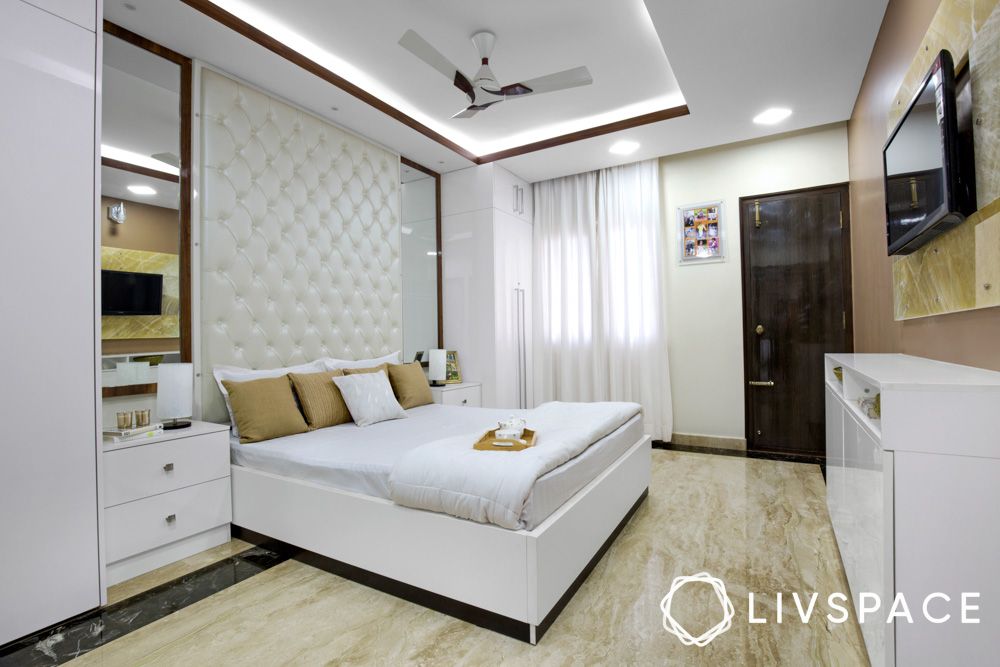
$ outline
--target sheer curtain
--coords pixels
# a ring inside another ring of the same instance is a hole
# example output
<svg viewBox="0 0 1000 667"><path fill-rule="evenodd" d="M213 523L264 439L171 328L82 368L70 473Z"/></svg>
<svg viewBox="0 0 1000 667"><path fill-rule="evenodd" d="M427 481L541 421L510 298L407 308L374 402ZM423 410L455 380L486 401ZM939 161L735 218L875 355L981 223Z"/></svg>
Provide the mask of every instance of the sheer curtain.
<svg viewBox="0 0 1000 667"><path fill-rule="evenodd" d="M548 400L585 401L634 401L643 405L646 431L657 439L669 439L672 433L672 412L667 351L666 294L664 276L665 249L661 217L658 161L652 160L538 183L534 184L534 358L536 403Z"/></svg>

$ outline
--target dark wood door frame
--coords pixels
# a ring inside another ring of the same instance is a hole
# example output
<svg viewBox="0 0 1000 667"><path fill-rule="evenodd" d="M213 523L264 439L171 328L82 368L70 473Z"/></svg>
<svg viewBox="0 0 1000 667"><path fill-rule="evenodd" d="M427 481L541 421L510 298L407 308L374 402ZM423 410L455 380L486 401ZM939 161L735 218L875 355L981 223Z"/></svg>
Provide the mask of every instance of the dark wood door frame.
<svg viewBox="0 0 1000 667"><path fill-rule="evenodd" d="M436 231L435 229L436 242L437 308L438 331L437 338L437 344L439 349L444 347L443 330L443 289L442 285L443 277L442 233L441 196L441 174L402 156L400 158L401 163L429 175L435 179L435 196L436 202L435 211Z"/></svg>
<svg viewBox="0 0 1000 667"><path fill-rule="evenodd" d="M751 375L756 369L751 368L752 356L751 339L746 330L747 315L750 303L750 285L747 278L750 267L749 241L746 237L746 230L750 221L746 220L744 214L745 204L758 200L807 193L845 192L841 207L843 273L842 282L845 318L844 322L847 352L853 352L854 339L851 252L851 227L849 191L848 182L788 190L748 196L739 197L742 300L741 333L743 348L743 382L745 417L745 433L748 451L753 435L752 393L749 386ZM808 461L822 461L824 457L815 457L791 454L781 454L787 458Z"/></svg>
<svg viewBox="0 0 1000 667"><path fill-rule="evenodd" d="M105 19L103 23L103 32L174 63L180 67L179 123L180 155L179 177L113 160L102 158L102 165L134 172L179 183L179 289L180 293L179 316L179 344L181 361L190 362L192 358L192 247L191 225L192 189L191 172L192 148L192 59L187 57ZM117 396L155 393L155 385L135 385L126 387L117 387L110 394ZM106 387L104 395L109 395Z"/></svg>

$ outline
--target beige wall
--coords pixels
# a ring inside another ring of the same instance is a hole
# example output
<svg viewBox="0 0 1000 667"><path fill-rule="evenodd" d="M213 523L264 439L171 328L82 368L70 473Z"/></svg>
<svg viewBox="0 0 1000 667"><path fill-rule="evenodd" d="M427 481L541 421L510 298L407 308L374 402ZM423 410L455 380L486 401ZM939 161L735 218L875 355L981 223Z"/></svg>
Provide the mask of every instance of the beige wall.
<svg viewBox="0 0 1000 667"><path fill-rule="evenodd" d="M119 225L108 218L108 205L119 203L120 199L101 197L101 222L102 246L178 254L180 245L179 213L177 210L130 201L126 201L127 222Z"/></svg>
<svg viewBox="0 0 1000 667"><path fill-rule="evenodd" d="M669 307L669 350L675 433L744 439L744 388L742 348L742 286L739 229L739 197L845 182L848 178L847 133L843 123L760 140L662 158L660 162L663 182L663 215L668 247L667 278ZM696 266L680 266L676 227L677 208L695 203L723 199L723 228L726 262Z"/></svg>
<svg viewBox="0 0 1000 667"><path fill-rule="evenodd" d="M1000 309L994 308L898 322L894 321L890 261L886 254L885 222L881 151L887 135L888 115L892 102L939 5L939 0L891 0L888 7L848 128L851 198L855 347L858 352L899 352L1000 370Z"/></svg>

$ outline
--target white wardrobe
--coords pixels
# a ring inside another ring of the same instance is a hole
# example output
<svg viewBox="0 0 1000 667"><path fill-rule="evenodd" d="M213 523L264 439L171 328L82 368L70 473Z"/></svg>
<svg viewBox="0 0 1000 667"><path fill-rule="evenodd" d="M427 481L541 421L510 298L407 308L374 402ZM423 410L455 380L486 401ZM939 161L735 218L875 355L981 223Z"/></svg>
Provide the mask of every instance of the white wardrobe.
<svg viewBox="0 0 1000 667"><path fill-rule="evenodd" d="M100 605L101 599L98 524L98 474L95 285L97 266L95 212L97 65L101 21L97 2L82 0L0 0L0 78L6 90L0 116L4 158L0 164L5 239L0 246L0 308L4 323L0 337L3 462L0 469L0 533L4 542L0 571L0 645Z"/></svg>
<svg viewBox="0 0 1000 667"><path fill-rule="evenodd" d="M532 249L532 197L530 185L496 164L486 164L442 175L442 223L444 338L447 349L457 351L464 380L482 382L482 406L504 408L533 408L531 335Z"/></svg>

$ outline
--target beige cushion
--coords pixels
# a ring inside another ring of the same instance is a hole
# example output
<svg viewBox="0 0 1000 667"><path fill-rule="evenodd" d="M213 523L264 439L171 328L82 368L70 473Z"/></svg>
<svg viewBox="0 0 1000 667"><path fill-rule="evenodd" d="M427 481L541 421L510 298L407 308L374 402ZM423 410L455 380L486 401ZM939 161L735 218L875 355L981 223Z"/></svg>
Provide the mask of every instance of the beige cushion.
<svg viewBox="0 0 1000 667"><path fill-rule="evenodd" d="M348 368L342 369L345 376L346 375L367 374L381 371L387 373L388 372L389 363L383 363L373 367L363 368Z"/></svg>
<svg viewBox="0 0 1000 667"><path fill-rule="evenodd" d="M408 364L394 365L388 365L388 371L389 379L395 394L401 406L406 409L433 403L433 398L427 378L419 362L413 362Z"/></svg>
<svg viewBox="0 0 1000 667"><path fill-rule="evenodd" d="M264 378L241 382L226 380L222 381L229 395L234 417L238 426L241 443L258 442L278 437L305 432L308 428L294 396L291 383L287 376L272 378Z"/></svg>
<svg viewBox="0 0 1000 667"><path fill-rule="evenodd" d="M343 376L343 371L338 370L304 374L294 373L289 375L307 423L312 430L350 422L351 416L341 393L331 378Z"/></svg>

